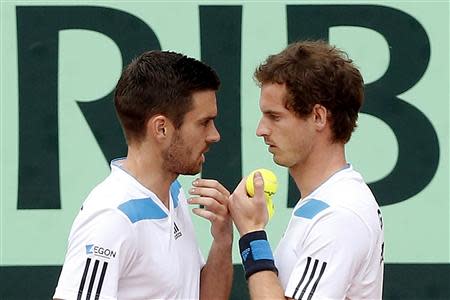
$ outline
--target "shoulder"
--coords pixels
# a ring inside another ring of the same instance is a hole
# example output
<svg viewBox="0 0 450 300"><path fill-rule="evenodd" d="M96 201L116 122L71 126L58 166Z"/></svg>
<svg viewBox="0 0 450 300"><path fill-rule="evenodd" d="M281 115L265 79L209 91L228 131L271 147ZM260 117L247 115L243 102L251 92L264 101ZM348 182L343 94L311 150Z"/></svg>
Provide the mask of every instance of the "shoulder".
<svg viewBox="0 0 450 300"><path fill-rule="evenodd" d="M330 241L341 238L351 238L351 235L358 233L358 235L365 236L370 233L367 225L360 216L351 209L345 206L337 205L322 198L322 199L311 198L306 200L295 208L293 214L292 226L305 233L305 238L315 238L316 234L318 238Z"/></svg>
<svg viewBox="0 0 450 300"><path fill-rule="evenodd" d="M101 210L108 208L115 208L123 201L127 198L127 186L124 182L119 180L112 174L111 174L101 182L94 187L90 192L83 203L82 208L90 211Z"/></svg>
<svg viewBox="0 0 450 300"><path fill-rule="evenodd" d="M326 222L335 226L335 225L346 226L355 225L359 226L364 224L359 216L351 209L345 205L339 205L328 199L320 198L308 198L310 199L305 199L303 203L295 208L293 214L293 218L309 222L311 225L324 224Z"/></svg>
<svg viewBox="0 0 450 300"><path fill-rule="evenodd" d="M293 212L293 222L299 224L308 225L310 231L314 228L320 228L320 234L325 234L328 232L332 235L343 235L345 232L359 229L362 232L368 233L369 226L365 220L366 216L366 210L370 211L370 214L377 215L377 210L372 211L371 205L368 206L365 200L360 196L358 191L354 192L349 188L354 184L348 179L344 178L328 186L312 196L305 199L298 203Z"/></svg>
<svg viewBox="0 0 450 300"><path fill-rule="evenodd" d="M346 256L350 255L357 260L362 259L369 253L372 246L373 233L364 221L356 214L351 210L344 207L336 206L331 206L318 213L312 220L308 231L303 242L303 247L309 249L313 252L323 251L334 257L341 255Z"/></svg>
<svg viewBox="0 0 450 300"><path fill-rule="evenodd" d="M318 193L317 197L327 203L333 211L339 214L349 214L349 219L356 218L366 226L370 228L378 227L379 223L379 216L380 210L377 202L372 192L365 182L360 174L352 169L350 169L339 176L339 178L327 186Z"/></svg>

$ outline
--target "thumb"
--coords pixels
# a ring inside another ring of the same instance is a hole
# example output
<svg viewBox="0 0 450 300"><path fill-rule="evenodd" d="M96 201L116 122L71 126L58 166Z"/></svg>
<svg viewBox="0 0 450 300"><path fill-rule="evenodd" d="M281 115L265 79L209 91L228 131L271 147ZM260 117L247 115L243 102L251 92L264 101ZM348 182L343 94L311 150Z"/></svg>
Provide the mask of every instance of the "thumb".
<svg viewBox="0 0 450 300"><path fill-rule="evenodd" d="M253 180L255 193L254 198L255 198L259 200L260 199L263 201L265 201L264 187L264 181L261 173L260 172L256 172L254 175Z"/></svg>

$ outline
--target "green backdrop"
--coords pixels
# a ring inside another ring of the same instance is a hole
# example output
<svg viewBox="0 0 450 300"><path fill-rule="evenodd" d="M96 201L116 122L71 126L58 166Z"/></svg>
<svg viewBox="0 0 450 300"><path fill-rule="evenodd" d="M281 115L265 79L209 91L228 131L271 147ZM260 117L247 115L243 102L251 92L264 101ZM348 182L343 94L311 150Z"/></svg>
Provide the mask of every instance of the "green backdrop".
<svg viewBox="0 0 450 300"><path fill-rule="evenodd" d="M366 100L353 137L347 148L347 158L363 174L382 206L385 228L385 299L450 299L449 94L449 1L119 1L16 1L2 0L0 14L1 27L0 82L1 162L0 183L0 299L38 299L51 297L65 253L67 237L74 217L89 191L109 173L109 160L127 153L112 107L112 91L123 67L136 55L147 49L174 50L205 61L217 70L222 80L222 87L218 94L219 108L218 126L223 139L208 155L202 177L218 178L231 190L243 175L258 167L273 169L281 182L275 199L276 213L267 230L273 246L280 239L299 194L285 169L275 165L262 140L256 137L255 130L260 114L258 108L259 90L252 79L253 69L270 54L280 51L290 42L300 39L325 39L345 50L360 68L366 83ZM235 242L233 253L236 273L232 299L248 298ZM208 222L193 216L201 248L206 256L211 241ZM181 177L182 184L187 189L194 177Z"/></svg>

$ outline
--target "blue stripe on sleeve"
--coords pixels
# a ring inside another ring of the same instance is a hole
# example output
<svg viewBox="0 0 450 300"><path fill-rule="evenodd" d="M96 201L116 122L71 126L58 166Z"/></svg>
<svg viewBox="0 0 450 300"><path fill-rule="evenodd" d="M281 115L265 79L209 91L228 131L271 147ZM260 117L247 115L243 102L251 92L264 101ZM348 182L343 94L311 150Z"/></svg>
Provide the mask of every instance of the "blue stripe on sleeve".
<svg viewBox="0 0 450 300"><path fill-rule="evenodd" d="M304 218L311 219L319 213L325 209L329 207L330 206L326 203L320 200L314 199L310 199L309 201L297 209L294 213L295 216Z"/></svg>
<svg viewBox="0 0 450 300"><path fill-rule="evenodd" d="M150 198L145 198L141 199L133 199L123 203L117 208L122 211L129 219L133 223L143 220L150 219L162 219L168 217L166 213Z"/></svg>

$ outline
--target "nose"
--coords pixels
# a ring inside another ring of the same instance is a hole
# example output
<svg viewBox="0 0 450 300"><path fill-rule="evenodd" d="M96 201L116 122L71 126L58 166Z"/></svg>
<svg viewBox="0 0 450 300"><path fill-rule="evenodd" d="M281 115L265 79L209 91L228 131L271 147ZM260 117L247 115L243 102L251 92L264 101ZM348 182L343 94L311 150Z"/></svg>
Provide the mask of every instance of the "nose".
<svg viewBox="0 0 450 300"><path fill-rule="evenodd" d="M264 118L261 118L258 124L256 131L256 135L260 137L267 136L269 133L269 131L263 119Z"/></svg>
<svg viewBox="0 0 450 300"><path fill-rule="evenodd" d="M220 134L217 129L214 123L213 122L211 130L208 136L208 142L212 143L216 143L216 142L220 141Z"/></svg>

